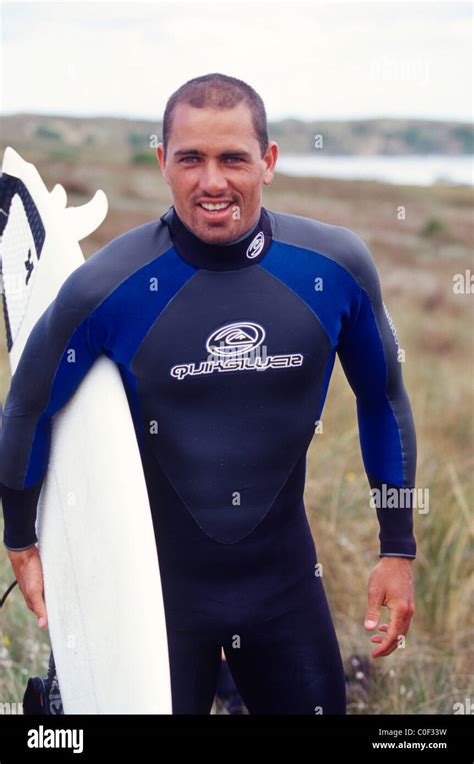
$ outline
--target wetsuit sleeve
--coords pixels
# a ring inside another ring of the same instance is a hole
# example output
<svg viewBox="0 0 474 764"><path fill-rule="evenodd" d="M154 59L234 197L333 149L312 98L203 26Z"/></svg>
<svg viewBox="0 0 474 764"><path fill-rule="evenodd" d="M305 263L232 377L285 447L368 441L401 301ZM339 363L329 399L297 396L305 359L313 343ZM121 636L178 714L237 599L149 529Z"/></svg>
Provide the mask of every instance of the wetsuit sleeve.
<svg viewBox="0 0 474 764"><path fill-rule="evenodd" d="M380 529L380 556L398 556L415 558L416 544L413 532L413 502L416 466L416 437L412 411L402 377L403 350L401 350L395 328L382 299L380 280L370 252L362 241L352 233L355 268L359 288L358 305L344 325L338 347L338 355L347 378L356 398L360 444L365 468L371 488L369 506L376 510Z"/></svg>
<svg viewBox="0 0 474 764"><path fill-rule="evenodd" d="M37 321L27 341L12 379L3 414L0 435L0 487L4 518L4 544L7 549L17 551L33 546L37 541L35 529L37 502L48 465L51 422L52 417L68 400L101 352L101 344L96 332L92 335L85 282L80 267L68 277L55 299Z"/></svg>

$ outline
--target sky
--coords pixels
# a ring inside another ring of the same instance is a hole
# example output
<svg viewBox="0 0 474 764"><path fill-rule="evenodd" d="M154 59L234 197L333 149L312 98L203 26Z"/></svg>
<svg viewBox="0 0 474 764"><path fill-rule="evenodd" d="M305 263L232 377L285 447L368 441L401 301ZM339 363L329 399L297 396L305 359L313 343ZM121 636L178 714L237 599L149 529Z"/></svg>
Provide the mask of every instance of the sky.
<svg viewBox="0 0 474 764"><path fill-rule="evenodd" d="M193 77L216 71L246 80L263 97L269 120L290 117L309 119L355 119L383 117L472 120L473 4L465 2L386 2L379 0L372 2L291 2L228 0L213 2L86 2L7 2L2 4L1 27L1 106L3 113L29 112L74 115L103 115L160 120L168 97L182 84Z"/></svg>

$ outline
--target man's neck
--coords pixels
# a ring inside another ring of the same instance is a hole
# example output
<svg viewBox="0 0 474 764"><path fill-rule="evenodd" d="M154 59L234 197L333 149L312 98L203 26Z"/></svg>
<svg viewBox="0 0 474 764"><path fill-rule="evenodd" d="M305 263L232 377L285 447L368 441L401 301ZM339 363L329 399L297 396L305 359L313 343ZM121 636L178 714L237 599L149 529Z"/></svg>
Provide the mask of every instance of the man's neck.
<svg viewBox="0 0 474 764"><path fill-rule="evenodd" d="M261 261L272 242L272 230L268 214L264 207L260 207L258 218L253 225L237 238L224 244L210 243L206 242L197 236L181 219L172 205L165 214L161 217L161 221L168 226L171 240L179 256L186 262L198 268L217 271L236 270L257 264Z"/></svg>
<svg viewBox="0 0 474 764"><path fill-rule="evenodd" d="M259 207L257 214L251 226L242 234L238 237L228 242L223 243L219 243L219 246L229 246L237 243L241 241L246 238L255 227L260 218L261 212L261 207ZM179 220L182 224L189 232L195 236L198 235L184 222L182 218L178 213L175 206L173 205L174 211ZM212 244L212 242L206 242L205 240L201 239L205 243Z"/></svg>

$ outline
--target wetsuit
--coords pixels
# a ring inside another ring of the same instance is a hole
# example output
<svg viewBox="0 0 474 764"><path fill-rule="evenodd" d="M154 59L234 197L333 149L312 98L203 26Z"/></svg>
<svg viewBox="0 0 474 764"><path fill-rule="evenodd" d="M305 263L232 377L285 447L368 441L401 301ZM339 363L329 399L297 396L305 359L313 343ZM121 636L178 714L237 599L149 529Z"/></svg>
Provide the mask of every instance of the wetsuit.
<svg viewBox="0 0 474 764"><path fill-rule="evenodd" d="M208 713L212 704L223 644L237 686L250 713L346 713L344 671L303 501L307 450L321 415L336 352L356 397L361 449L370 486L398 491L415 486L416 440L412 414L402 380L396 333L382 300L376 267L364 242L348 229L262 208L257 225L229 245L210 245L195 237L171 208L160 218L121 235L93 255L69 277L32 332L15 373L5 407L0 444L0 466L5 522L4 546L15 550L35 543L36 502L47 467L51 416L65 403L101 352L107 354L120 368L133 417L149 492L161 572L169 643L174 713ZM411 504L402 509L378 505L380 555L415 557ZM66 354L74 347L77 362L68 364Z"/></svg>

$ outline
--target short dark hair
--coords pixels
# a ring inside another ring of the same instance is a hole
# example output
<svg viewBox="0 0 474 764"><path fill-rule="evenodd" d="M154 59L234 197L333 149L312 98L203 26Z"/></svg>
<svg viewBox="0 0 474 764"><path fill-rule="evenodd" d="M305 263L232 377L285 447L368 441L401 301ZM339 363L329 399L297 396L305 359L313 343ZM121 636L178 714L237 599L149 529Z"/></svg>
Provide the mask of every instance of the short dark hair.
<svg viewBox="0 0 474 764"><path fill-rule="evenodd" d="M218 109L227 109L232 108L241 102L247 103L251 111L254 130L260 146L261 156L263 157L267 150L269 144L268 135L267 118L264 104L262 99L254 89L242 80L219 73L213 73L190 79L171 95L167 102L163 118L163 141L165 157L171 131L173 111L178 103L185 103L197 108L212 107Z"/></svg>

